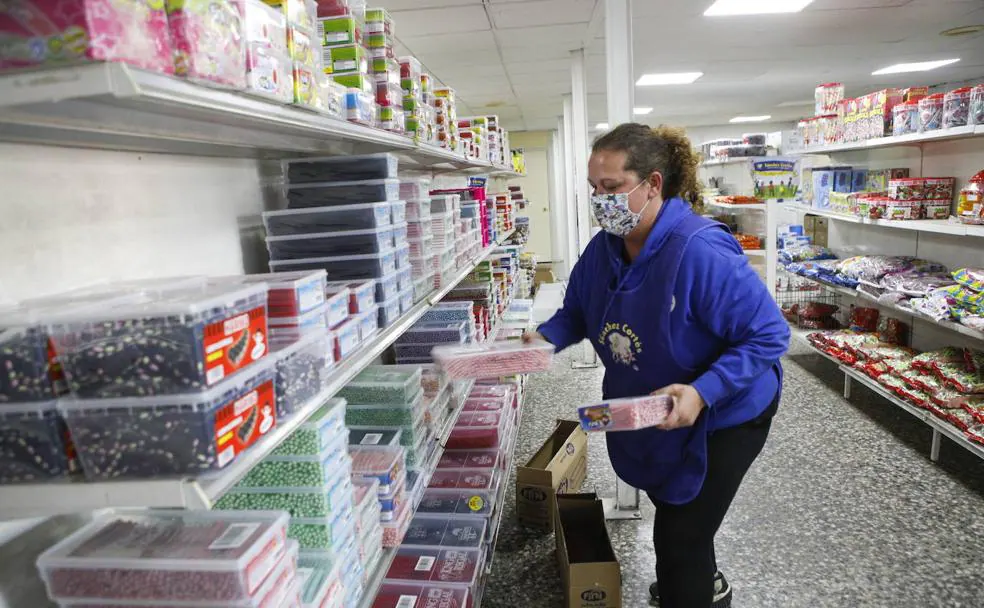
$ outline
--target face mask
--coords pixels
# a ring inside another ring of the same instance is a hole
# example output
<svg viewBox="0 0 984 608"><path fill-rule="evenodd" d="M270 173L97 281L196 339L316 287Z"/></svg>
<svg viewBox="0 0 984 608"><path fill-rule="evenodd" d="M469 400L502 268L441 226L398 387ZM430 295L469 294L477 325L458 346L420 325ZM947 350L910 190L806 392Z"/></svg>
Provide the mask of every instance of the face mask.
<svg viewBox="0 0 984 608"><path fill-rule="evenodd" d="M629 196L646 182L641 182L628 193L592 194L591 201L592 209L595 217L602 229L615 236L624 237L637 227L641 219L642 214L648 206L651 200L647 202L641 211L637 213L631 210L629 204Z"/></svg>

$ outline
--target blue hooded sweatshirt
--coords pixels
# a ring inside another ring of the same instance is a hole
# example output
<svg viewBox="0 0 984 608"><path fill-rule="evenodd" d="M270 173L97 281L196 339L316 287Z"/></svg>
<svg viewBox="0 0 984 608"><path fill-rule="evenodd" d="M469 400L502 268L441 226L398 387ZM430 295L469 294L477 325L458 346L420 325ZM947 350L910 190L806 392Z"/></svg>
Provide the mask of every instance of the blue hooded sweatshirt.
<svg viewBox="0 0 984 608"><path fill-rule="evenodd" d="M631 263L625 262L622 239L603 232L593 238L572 271L562 309L538 329L559 351L588 338L606 368L602 391L605 399L641 396L672 384L692 384L707 405L692 427L666 431L654 428L607 433L608 449L614 470L624 481L667 503L681 504L694 500L702 486L707 466L707 436L715 430L739 425L757 418L779 397L782 381L780 359L788 347L790 331L774 300L725 226L694 214L681 198L666 200L639 256Z"/></svg>

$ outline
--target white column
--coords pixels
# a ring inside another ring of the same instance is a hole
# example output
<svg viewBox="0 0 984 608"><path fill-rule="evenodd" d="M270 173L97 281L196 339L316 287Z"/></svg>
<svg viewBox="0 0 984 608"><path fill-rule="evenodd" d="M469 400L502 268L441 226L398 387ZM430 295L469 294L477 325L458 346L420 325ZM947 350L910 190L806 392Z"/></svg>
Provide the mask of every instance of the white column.
<svg viewBox="0 0 984 608"><path fill-rule="evenodd" d="M588 149L587 102L584 66L584 48L571 52L572 60L571 74L572 78L572 156L573 160L575 205L577 220L577 250L578 256L584 251L590 239L590 229L589 188L587 180Z"/></svg>
<svg viewBox="0 0 984 608"><path fill-rule="evenodd" d="M569 94L564 96L564 141L565 201L566 207L567 255L568 273L570 273L580 254L578 247L577 212L575 162L573 150L574 146L572 106L572 98Z"/></svg>
<svg viewBox="0 0 984 608"><path fill-rule="evenodd" d="M549 214L551 225L551 258L555 275L559 277L568 277L570 266L568 259L567 230L567 216L569 200L566 194L566 186L564 136L564 121L561 116L558 120L557 128L551 135L551 143L548 149L548 159L550 175L550 188Z"/></svg>
<svg viewBox="0 0 984 608"><path fill-rule="evenodd" d="M605 0L606 73L607 77L607 113L609 125L613 128L620 124L632 121L634 104L634 84L632 34L632 0ZM617 479L614 499L604 499L606 519L641 519L639 508L640 498L638 490Z"/></svg>

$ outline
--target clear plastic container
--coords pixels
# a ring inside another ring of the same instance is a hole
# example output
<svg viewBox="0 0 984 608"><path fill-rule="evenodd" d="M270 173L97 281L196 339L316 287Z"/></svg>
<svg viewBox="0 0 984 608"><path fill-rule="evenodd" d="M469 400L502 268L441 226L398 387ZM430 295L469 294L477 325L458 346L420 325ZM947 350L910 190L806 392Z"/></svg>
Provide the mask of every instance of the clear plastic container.
<svg viewBox="0 0 984 608"><path fill-rule="evenodd" d="M406 485L406 471L402 470L391 484L385 485L381 484L381 488L388 488L389 492L385 494L380 494L378 498L381 506L381 522L391 521L399 511L401 506L407 502Z"/></svg>
<svg viewBox="0 0 984 608"><path fill-rule="evenodd" d="M193 392L218 383L228 376L262 359L267 353L267 285L261 283L247 286L207 285L196 288L122 300L106 300L100 306L74 307L51 321L48 331L70 389L75 396L85 398L139 397Z"/></svg>
<svg viewBox="0 0 984 608"><path fill-rule="evenodd" d="M298 541L302 549L308 551L327 551L334 554L343 553L356 536L356 522L350 507L343 511L337 513L331 518L322 517L310 518L291 518L287 530L288 537ZM351 505L351 491L348 500Z"/></svg>
<svg viewBox="0 0 984 608"><path fill-rule="evenodd" d="M365 203L273 211L263 213L263 219L267 232L270 236L279 236L318 233L336 230L358 230L384 227L391 225L391 206L389 202Z"/></svg>
<svg viewBox="0 0 984 608"><path fill-rule="evenodd" d="M237 484L237 488L279 488L283 489L302 488L311 488L322 490L333 487L341 471L351 471L351 463L347 452L349 431L345 429L332 437L330 443L318 454L308 454L290 455L273 454L255 465Z"/></svg>
<svg viewBox="0 0 984 608"><path fill-rule="evenodd" d="M496 468L463 468L459 469L443 468L435 470L428 485L429 488L446 489L492 490L496 488L498 477Z"/></svg>
<svg viewBox="0 0 984 608"><path fill-rule="evenodd" d="M460 197L456 195L451 195L447 194L439 195L436 194L431 196L431 200L432 214L438 214L442 215L447 214L451 214L456 209L460 208Z"/></svg>
<svg viewBox="0 0 984 608"><path fill-rule="evenodd" d="M414 304L414 293L412 285L409 288L403 291L399 294L401 314L406 314L411 310Z"/></svg>
<svg viewBox="0 0 984 608"><path fill-rule="evenodd" d="M429 189L431 181L429 178L402 178L400 181L400 197L406 200L416 200L429 198Z"/></svg>
<svg viewBox="0 0 984 608"><path fill-rule="evenodd" d="M264 581L287 552L286 531L289 516L281 512L253 512L122 510L101 516L46 551L38 559L38 569L45 583L49 597L58 602L78 600L151 600L161 602L235 602L249 599L258 593Z"/></svg>
<svg viewBox="0 0 984 608"><path fill-rule="evenodd" d="M433 227L429 219L426 217L420 220L407 219L408 231L408 238L414 238L419 239L428 236L433 236Z"/></svg>
<svg viewBox="0 0 984 608"><path fill-rule="evenodd" d="M335 327L346 320L349 315L350 303L352 292L348 287L343 287L334 291L330 296L326 297L326 310L325 312L326 322L329 328ZM327 292L327 287L324 291Z"/></svg>
<svg viewBox="0 0 984 608"><path fill-rule="evenodd" d="M491 490L454 489L442 489L430 488L425 491L422 499L417 509L417 514L476 515L487 517L492 515L495 505L495 491Z"/></svg>
<svg viewBox="0 0 984 608"><path fill-rule="evenodd" d="M408 407L414 404L416 399L420 396L422 371L420 367L413 367L394 370L394 366L374 365L366 368L342 389L338 394L354 404L394 404Z"/></svg>
<svg viewBox="0 0 984 608"><path fill-rule="evenodd" d="M582 429L586 431L623 431L654 427L664 422L672 408L672 399L665 396L647 396L643 397L618 399L596 404L578 407L578 415Z"/></svg>
<svg viewBox="0 0 984 608"><path fill-rule="evenodd" d="M445 322L460 321L471 322L473 318L473 305L469 302L442 302L437 304L430 310L422 316L421 323L430 322Z"/></svg>
<svg viewBox="0 0 984 608"><path fill-rule="evenodd" d="M420 515L415 516L411 522L403 541L403 547L439 547L480 548L483 540L489 519L481 517L434 515Z"/></svg>
<svg viewBox="0 0 984 608"><path fill-rule="evenodd" d="M318 487L287 487L233 488L214 504L213 510L238 511L287 511L292 518L328 518L345 509L351 509L352 487L349 469L343 468L337 469L337 475L332 484Z"/></svg>
<svg viewBox="0 0 984 608"><path fill-rule="evenodd" d="M397 269L397 288L399 292L411 291L413 286L412 277L412 269L408 267Z"/></svg>
<svg viewBox="0 0 984 608"><path fill-rule="evenodd" d="M35 482L68 477L73 470L74 449L64 421L56 408L56 401L42 402L0 403L0 484L9 484L23 482Z"/></svg>
<svg viewBox="0 0 984 608"><path fill-rule="evenodd" d="M395 179L377 179L373 180L294 184L290 185L287 192L288 208L292 209L341 205L348 205L367 202L382 201L392 202L399 200L399 181Z"/></svg>
<svg viewBox="0 0 984 608"><path fill-rule="evenodd" d="M297 580L300 586L301 608L337 608L342 595L340 580L340 564L323 554L307 553L300 556L297 563ZM280 608L291 608L287 605Z"/></svg>
<svg viewBox="0 0 984 608"><path fill-rule="evenodd" d="M501 468L503 459L500 451L496 449L480 449L478 450L445 450L438 462L437 469L494 468Z"/></svg>
<svg viewBox="0 0 984 608"><path fill-rule="evenodd" d="M433 343L402 343L397 344L393 347L396 358L402 361L409 359L424 359L429 362L433 362L432 351L435 346Z"/></svg>
<svg viewBox="0 0 984 608"><path fill-rule="evenodd" d="M391 153L379 153L381 154L356 155L320 158L309 158L286 161L286 172L288 181L292 184L397 178L398 172L398 157Z"/></svg>
<svg viewBox="0 0 984 608"><path fill-rule="evenodd" d="M402 542L411 520L413 513L412 507L409 503L405 503L402 507L398 509L391 521L382 523L383 533L383 546L389 548L399 546Z"/></svg>
<svg viewBox="0 0 984 608"><path fill-rule="evenodd" d="M407 242L409 236L408 233L408 225L405 221L398 224L395 224L393 228L393 235L394 245L398 248L402 244Z"/></svg>
<svg viewBox="0 0 984 608"><path fill-rule="evenodd" d="M402 200L396 200L391 203L392 224L401 224L407 222L406 202Z"/></svg>
<svg viewBox="0 0 984 608"><path fill-rule="evenodd" d="M375 278L356 282L342 281L331 282L326 284L326 293L331 296L347 289L350 295L348 312L351 314L357 314L366 310L375 303L376 299L375 295L376 283Z"/></svg>
<svg viewBox="0 0 984 608"><path fill-rule="evenodd" d="M413 279L414 285L413 296L414 304L424 300L428 295L434 291L434 273L429 273Z"/></svg>
<svg viewBox="0 0 984 608"><path fill-rule="evenodd" d="M298 317L281 317L269 319L269 331L271 338L271 342L290 342L298 340L311 333L323 333L328 329L327 316L327 306L323 303L321 306Z"/></svg>
<svg viewBox="0 0 984 608"><path fill-rule="evenodd" d="M353 475L357 478L377 478L380 482L379 492L387 493L391 491L391 485L399 481L400 474L404 471L403 466L405 456L403 447L372 447L361 446L350 448L350 453L353 460Z"/></svg>
<svg viewBox="0 0 984 608"><path fill-rule="evenodd" d="M334 363L333 350L327 331L310 334L293 343L287 345L274 353L276 360L276 379L275 390L278 419L282 420L309 403L320 393L325 382L328 371Z"/></svg>
<svg viewBox="0 0 984 608"><path fill-rule="evenodd" d="M418 238L408 238L406 242L409 244L409 250L412 265L413 258L422 258L434 249L434 239L432 235L425 235Z"/></svg>
<svg viewBox="0 0 984 608"><path fill-rule="evenodd" d="M335 360L340 361L349 356L356 350L361 343L359 324L357 320L358 315L351 316L344 322L335 328L332 332L334 338Z"/></svg>
<svg viewBox="0 0 984 608"><path fill-rule="evenodd" d="M360 342L364 342L375 336L379 328L378 321L378 306L374 305L365 312L359 314L352 317L352 321L359 327Z"/></svg>
<svg viewBox="0 0 984 608"><path fill-rule="evenodd" d="M393 297L378 305L378 328L385 328L395 323L399 318L401 313L400 302L400 296L398 293Z"/></svg>
<svg viewBox="0 0 984 608"><path fill-rule="evenodd" d="M398 269L411 269L410 252L410 245L405 241L405 242L396 249L396 265Z"/></svg>
<svg viewBox="0 0 984 608"><path fill-rule="evenodd" d="M486 344L472 344L457 346L443 346L434 349L433 357L450 379L487 378L548 370L553 362L554 346L541 340L529 344L509 342Z"/></svg>
<svg viewBox="0 0 984 608"><path fill-rule="evenodd" d="M402 445L401 440L401 428L397 427L380 428L378 427L368 427L350 426L349 445L356 446L378 446L393 447Z"/></svg>
<svg viewBox="0 0 984 608"><path fill-rule="evenodd" d="M511 409L511 403L505 399L501 398L467 398L464 404L462 412L496 412Z"/></svg>
<svg viewBox="0 0 984 608"><path fill-rule="evenodd" d="M399 292L399 279L398 270L379 278L376 282L375 302L383 302L397 296Z"/></svg>
<svg viewBox="0 0 984 608"><path fill-rule="evenodd" d="M419 548L400 548L385 575L385 586L392 582L398 583L415 582L431 582L471 588L479 578L483 557L481 551L470 549L439 549ZM456 604L461 607L466 604Z"/></svg>
<svg viewBox="0 0 984 608"><path fill-rule="evenodd" d="M432 207L430 198L419 198L417 199L403 196L406 200L407 205L406 210L406 216L408 221L414 221L429 220L431 213Z"/></svg>
<svg viewBox="0 0 984 608"><path fill-rule="evenodd" d="M430 217L433 233L438 234L449 232L454 232L454 215L451 210L441 211L438 206L437 199L432 199L432 213Z"/></svg>
<svg viewBox="0 0 984 608"><path fill-rule="evenodd" d="M274 449L272 456L298 456L303 455L314 456L323 452L335 443L343 433L345 426L346 403L344 399L336 398L330 400L316 412L303 424Z"/></svg>
<svg viewBox="0 0 984 608"><path fill-rule="evenodd" d="M423 411L422 404L423 392L421 389L410 402L362 404L349 404L346 413L346 424L353 426L390 426L409 427L414 425Z"/></svg>
<svg viewBox="0 0 984 608"><path fill-rule="evenodd" d="M468 324L462 320L452 322L436 322L418 323L410 328L396 340L396 344L421 344L432 345L442 343L464 343L468 336Z"/></svg>
<svg viewBox="0 0 984 608"><path fill-rule="evenodd" d="M58 402L58 409L69 427L86 479L144 478L174 475L193 475L210 470L223 468L276 426L275 380L274 359L269 359L203 392L187 394L105 399L63 399ZM225 439L220 448L219 438Z"/></svg>
<svg viewBox="0 0 984 608"><path fill-rule="evenodd" d="M512 431L511 414L494 412L472 412L461 414L446 443L447 449L471 449L499 447L508 443L508 434Z"/></svg>
<svg viewBox="0 0 984 608"><path fill-rule="evenodd" d="M267 287L267 298L268 317L295 317L315 309L325 301L325 292L326 274L322 271L303 271L288 273L270 273L233 276L209 280L245 284L264 283Z"/></svg>
<svg viewBox="0 0 984 608"><path fill-rule="evenodd" d="M299 259L386 252L394 248L394 230L392 226L376 228L327 232L312 234L300 234L266 237L266 244L271 259L276 260Z"/></svg>
<svg viewBox="0 0 984 608"><path fill-rule="evenodd" d="M338 281L343 280L352 281L360 279L378 278L396 271L396 253L393 249L388 252L358 255L336 256L291 260L270 261L270 267L275 271L308 270L325 269L331 281Z"/></svg>

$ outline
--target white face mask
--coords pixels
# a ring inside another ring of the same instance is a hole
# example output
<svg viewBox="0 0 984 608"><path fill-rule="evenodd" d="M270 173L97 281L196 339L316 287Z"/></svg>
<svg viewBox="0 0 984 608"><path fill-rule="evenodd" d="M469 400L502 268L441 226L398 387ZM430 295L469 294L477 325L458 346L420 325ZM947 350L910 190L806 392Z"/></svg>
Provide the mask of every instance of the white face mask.
<svg viewBox="0 0 984 608"><path fill-rule="evenodd" d="M640 182L637 186L627 193L593 194L591 198L591 204L594 215L602 229L611 234L623 238L639 225L642 214L648 206L652 199L649 200L640 212L633 212L629 205L629 196L646 182Z"/></svg>

